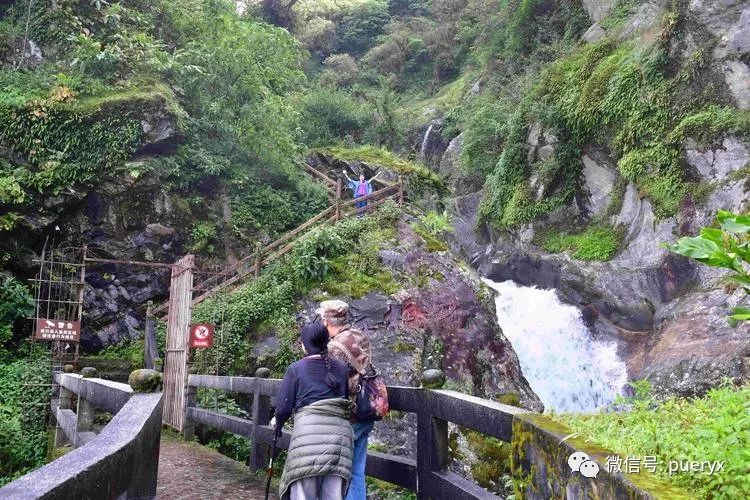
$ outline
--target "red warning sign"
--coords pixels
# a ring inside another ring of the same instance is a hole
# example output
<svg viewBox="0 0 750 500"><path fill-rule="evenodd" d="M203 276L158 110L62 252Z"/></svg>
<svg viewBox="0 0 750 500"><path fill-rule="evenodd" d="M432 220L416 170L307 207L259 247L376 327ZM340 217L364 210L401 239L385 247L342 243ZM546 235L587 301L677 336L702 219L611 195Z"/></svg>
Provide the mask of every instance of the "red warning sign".
<svg viewBox="0 0 750 500"><path fill-rule="evenodd" d="M212 346L215 326L211 324L195 324L190 327L190 346L193 348L208 348Z"/></svg>
<svg viewBox="0 0 750 500"><path fill-rule="evenodd" d="M51 341L64 341L79 342L80 336L81 325L80 321L37 319L34 337L36 340Z"/></svg>

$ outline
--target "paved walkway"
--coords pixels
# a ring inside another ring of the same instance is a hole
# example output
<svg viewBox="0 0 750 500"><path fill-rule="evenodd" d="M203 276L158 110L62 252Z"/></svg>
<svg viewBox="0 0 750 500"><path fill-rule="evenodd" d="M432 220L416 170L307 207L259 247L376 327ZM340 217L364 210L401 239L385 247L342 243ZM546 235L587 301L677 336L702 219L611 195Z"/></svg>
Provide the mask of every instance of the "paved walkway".
<svg viewBox="0 0 750 500"><path fill-rule="evenodd" d="M174 436L163 435L161 443L157 490L157 498L161 500L247 500L264 499L265 487L262 476L251 473L245 465L222 455L215 451L194 443L187 443ZM276 488L272 485L270 498L276 499L275 492Z"/></svg>

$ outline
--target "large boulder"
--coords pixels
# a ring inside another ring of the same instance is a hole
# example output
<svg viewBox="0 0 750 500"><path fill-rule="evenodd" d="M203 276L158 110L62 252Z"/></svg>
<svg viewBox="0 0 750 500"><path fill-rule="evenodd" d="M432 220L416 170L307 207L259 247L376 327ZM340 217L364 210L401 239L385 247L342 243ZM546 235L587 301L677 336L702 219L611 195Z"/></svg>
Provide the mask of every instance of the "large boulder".
<svg viewBox="0 0 750 500"><path fill-rule="evenodd" d="M750 325L745 323L733 328L726 317L731 308L738 305L744 292L728 295L723 289L715 289L708 292L697 292L668 304L658 312L655 333L630 357L629 366L631 378L644 378L650 380L658 392L690 396L701 395L711 388L719 385L726 379L738 384L750 377Z"/></svg>
<svg viewBox="0 0 750 500"><path fill-rule="evenodd" d="M582 156L584 185L586 193L586 207L589 215L595 217L602 215L607 209L611 203L614 186L618 176L615 167L608 162L608 158L604 154L598 155L593 152L590 152Z"/></svg>
<svg viewBox="0 0 750 500"><path fill-rule="evenodd" d="M733 97L738 108L745 110L750 109L750 67L742 61L734 60L728 60L723 65L723 70L726 83Z"/></svg>
<svg viewBox="0 0 750 500"><path fill-rule="evenodd" d="M582 4L589 16L594 21L599 21L607 16L618 2L618 0L582 0Z"/></svg>

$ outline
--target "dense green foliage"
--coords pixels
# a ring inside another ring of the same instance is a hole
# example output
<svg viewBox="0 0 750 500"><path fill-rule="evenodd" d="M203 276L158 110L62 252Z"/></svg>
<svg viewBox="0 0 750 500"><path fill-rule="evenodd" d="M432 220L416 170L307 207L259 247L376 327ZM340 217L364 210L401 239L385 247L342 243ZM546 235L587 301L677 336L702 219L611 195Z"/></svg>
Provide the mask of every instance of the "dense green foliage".
<svg viewBox="0 0 750 500"><path fill-rule="evenodd" d="M196 361L212 371L216 366L220 374L250 375L256 368L249 361L250 349L259 332L274 332L280 341L281 351L275 355L272 368L281 374L298 355L297 330L294 320L296 301L304 293L319 287L338 292L351 292L357 296L371 290L393 291L393 278L378 267L377 252L380 242L393 236L386 228L393 225L400 211L394 204L386 203L374 213L361 218L348 218L333 226L324 226L314 229L298 240L290 253L264 271L260 278L247 283L231 293L214 297L197 306L193 314L194 321L209 321L218 325L217 341L213 347L197 353Z"/></svg>
<svg viewBox="0 0 750 500"><path fill-rule="evenodd" d="M15 323L32 315L34 302L29 292L28 288L16 279L11 277L0 275L0 361L9 357L9 344L13 337L13 328Z"/></svg>
<svg viewBox="0 0 750 500"><path fill-rule="evenodd" d="M647 385L638 384L637 396L623 402L632 405L631 411L586 415L559 415L555 417L580 435L597 444L612 450L624 459L628 456L637 457L656 456L659 464L655 473L663 478L696 494L698 498L725 499L745 498L750 489L750 387L734 388L728 386L711 390L705 397L690 400L674 397L659 402L650 395ZM666 467L670 460L725 461L724 471L713 474L679 471L669 476Z"/></svg>
<svg viewBox="0 0 750 500"><path fill-rule="evenodd" d="M556 253L568 250L572 251L572 257L581 260L589 260L606 261L611 259L618 250L620 237L618 231L610 227L598 226L593 226L578 234L556 233L546 236L541 247L550 252Z"/></svg>
<svg viewBox="0 0 750 500"><path fill-rule="evenodd" d="M653 37L618 37L626 20L635 12L639 2L623 0L601 23L609 35L595 44L576 43L590 21L578 1L516 0L442 0L429 2L388 2L389 19L382 36L364 53L360 45L341 43L342 27L357 18L357 25L367 26L370 34L377 32L381 23L370 24L379 2L344 2L339 8L306 6L296 11L299 21L292 30L321 58L322 66L309 72L324 88L339 89L340 110L327 103L324 123L312 129L322 131L311 141L321 144L327 141L370 142L404 150L405 130L413 130L435 114L447 118L446 136L463 132L462 164L458 176L476 186L486 181L481 218L499 228L516 228L571 202L581 191L581 148L595 143L610 151L624 180L633 182L651 201L657 218L674 215L685 197L696 197L701 187L684 166L681 153L687 137L708 145L728 134L750 135L749 116L726 106L726 97L712 85L701 85L708 69L706 49L700 47L684 62L669 47L682 42L687 26L683 2L673 2ZM528 131L535 122L555 138L554 154L544 162L529 156ZM330 28L327 45L301 27L315 18ZM385 89L386 101L399 103L380 111L371 95L375 89ZM323 104L327 96L312 98ZM380 136L371 130L380 127Z"/></svg>
<svg viewBox="0 0 750 500"><path fill-rule="evenodd" d="M10 481L19 476L42 465L45 461L47 452L46 407L49 401L49 388L39 384L48 384L50 379L49 361L41 351L20 359L0 361L0 485Z"/></svg>
<svg viewBox="0 0 750 500"><path fill-rule="evenodd" d="M29 345L16 346L13 337L13 326L33 314L33 300L27 288L20 281L0 274L0 485L44 463L47 451L46 416L46 405L48 401L48 387L32 384L45 384L49 382L49 362L45 358L43 351L34 349Z"/></svg>
<svg viewBox="0 0 750 500"><path fill-rule="evenodd" d="M731 213L721 210L717 213L716 222L717 227L703 227L697 237L683 237L674 244L667 245L668 250L695 260L709 266L730 270L732 272L724 278L735 286L741 286L746 293L750 293L750 217ZM743 321L750 320L750 307L735 307L729 317L731 321Z"/></svg>
<svg viewBox="0 0 750 500"><path fill-rule="evenodd" d="M325 194L299 174L293 159L301 153L300 116L294 96L305 88L305 77L301 69L303 53L294 38L281 29L238 16L230 1L195 0L187 2L64 2L33 2L29 11L21 1L6 8L0 45L11 44L29 21L29 36L40 44L47 57L38 67L26 68L23 60L0 71L3 93L0 97L0 142L14 153L0 160L0 203L16 206L18 211L33 204L37 194L55 193L125 173L137 178L145 174L161 176L172 190L210 192L223 184L239 215L232 223L237 234L247 238L262 231L256 222L266 217L258 201L279 192L290 207L297 196L308 201L291 209L270 214L269 237L300 222L320 209ZM128 165L128 159L154 150L168 154L157 159ZM167 122L169 144L154 143L153 129ZM0 222L8 230L18 219L11 211ZM211 242L193 239L199 250L210 254Z"/></svg>

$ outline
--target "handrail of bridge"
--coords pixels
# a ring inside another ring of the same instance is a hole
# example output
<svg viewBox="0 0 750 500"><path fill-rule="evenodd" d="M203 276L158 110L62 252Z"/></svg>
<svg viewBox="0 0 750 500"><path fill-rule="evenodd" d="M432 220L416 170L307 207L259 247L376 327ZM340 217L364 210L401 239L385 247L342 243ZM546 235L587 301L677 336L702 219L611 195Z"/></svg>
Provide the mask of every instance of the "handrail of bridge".
<svg viewBox="0 0 750 500"><path fill-rule="evenodd" d="M57 447L69 440L75 449L50 463L13 481L0 489L0 498L18 500L45 498L155 498L162 416L162 392L135 393L129 385L67 373L57 373L54 378L59 387L59 398L52 401L52 412L58 423L55 439ZM101 409L113 415L112 419L98 434L94 432L94 409Z"/></svg>
<svg viewBox="0 0 750 500"><path fill-rule="evenodd" d="M494 499L498 497L463 477L448 470L449 458L448 421L510 443L514 416L529 413L525 410L452 391L409 387L388 386L390 409L417 414L416 460L400 456L368 450L367 475L416 492L419 498ZM233 433L248 438L251 443L250 467L256 471L267 465L269 446L273 439L274 431L270 424L271 409L280 386L281 380L252 377L235 377L200 375L189 375L184 433L187 440L193 438L195 425L200 424ZM197 388L210 388L234 393L249 394L253 396L251 420L237 417L195 406ZM280 448L288 448L290 433L285 430L278 443Z"/></svg>

